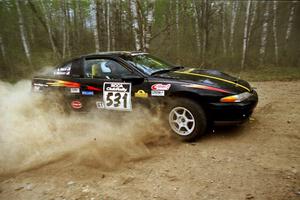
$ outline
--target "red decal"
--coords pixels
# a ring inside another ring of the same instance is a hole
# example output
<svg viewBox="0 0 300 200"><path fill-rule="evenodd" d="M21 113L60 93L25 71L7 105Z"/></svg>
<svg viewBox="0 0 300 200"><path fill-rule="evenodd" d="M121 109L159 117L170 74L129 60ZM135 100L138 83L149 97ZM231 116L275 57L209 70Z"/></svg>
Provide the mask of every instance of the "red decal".
<svg viewBox="0 0 300 200"><path fill-rule="evenodd" d="M204 89L216 91L226 93L230 93L228 91L221 89L209 86L203 86L206 87L202 89Z"/></svg>
<svg viewBox="0 0 300 200"><path fill-rule="evenodd" d="M155 84L151 86L151 89L154 90L169 90L171 86L171 84Z"/></svg>
<svg viewBox="0 0 300 200"><path fill-rule="evenodd" d="M226 93L230 93L229 91L213 87L204 85L192 84L190 85L184 85L182 86L194 88L201 89L216 91Z"/></svg>
<svg viewBox="0 0 300 200"><path fill-rule="evenodd" d="M102 90L99 88L94 87L90 86L87 86L87 90L100 91Z"/></svg>
<svg viewBox="0 0 300 200"><path fill-rule="evenodd" d="M63 85L64 83L64 86L69 87L73 87L71 88L76 87L80 87L80 84L75 82L72 82L64 81Z"/></svg>
<svg viewBox="0 0 300 200"><path fill-rule="evenodd" d="M71 102L71 104L72 108L77 109L83 108L82 107L82 103L79 101L75 100Z"/></svg>

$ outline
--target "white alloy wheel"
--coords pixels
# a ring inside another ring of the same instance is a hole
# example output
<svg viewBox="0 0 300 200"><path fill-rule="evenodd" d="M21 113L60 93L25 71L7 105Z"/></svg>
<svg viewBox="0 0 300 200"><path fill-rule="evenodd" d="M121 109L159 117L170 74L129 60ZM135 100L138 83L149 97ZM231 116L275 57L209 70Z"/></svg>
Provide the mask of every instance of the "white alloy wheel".
<svg viewBox="0 0 300 200"><path fill-rule="evenodd" d="M169 114L169 123L171 127L174 132L181 136L187 136L191 134L194 131L195 127L195 119L192 113L187 109L183 107L176 107L172 109Z"/></svg>

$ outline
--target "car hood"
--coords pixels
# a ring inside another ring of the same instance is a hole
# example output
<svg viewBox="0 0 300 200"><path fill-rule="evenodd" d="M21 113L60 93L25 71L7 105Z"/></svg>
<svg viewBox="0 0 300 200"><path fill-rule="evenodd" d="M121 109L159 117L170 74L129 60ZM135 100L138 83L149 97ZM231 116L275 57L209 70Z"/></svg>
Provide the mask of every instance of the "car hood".
<svg viewBox="0 0 300 200"><path fill-rule="evenodd" d="M247 82L238 78L234 77L222 72L215 70L204 70L192 68L191 69L177 70L179 71L170 72L165 74L161 74L160 77L169 78L178 80L194 84L198 84L215 87L215 88L219 88L227 91L230 93L236 93L236 94L244 92L249 92L252 90L250 84Z"/></svg>

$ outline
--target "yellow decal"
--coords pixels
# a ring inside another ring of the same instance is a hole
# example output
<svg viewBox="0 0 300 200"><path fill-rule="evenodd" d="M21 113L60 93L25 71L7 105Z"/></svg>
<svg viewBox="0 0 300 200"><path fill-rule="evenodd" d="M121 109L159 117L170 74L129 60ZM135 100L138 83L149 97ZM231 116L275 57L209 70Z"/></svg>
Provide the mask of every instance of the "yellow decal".
<svg viewBox="0 0 300 200"><path fill-rule="evenodd" d="M191 75L203 77L209 78L213 79L218 80L232 84L238 87L239 87L246 89L249 93L250 91L250 89L240 84L236 83L232 81L227 80L222 78L211 76L210 75L198 74L190 72L190 70L186 71L178 71L174 72L177 73Z"/></svg>
<svg viewBox="0 0 300 200"><path fill-rule="evenodd" d="M64 86L65 81L57 80L54 81L56 82L47 82L47 84L51 86L58 87Z"/></svg>
<svg viewBox="0 0 300 200"><path fill-rule="evenodd" d="M143 90L138 90L135 94L134 96L136 97L143 98L148 98L148 93L147 93Z"/></svg>

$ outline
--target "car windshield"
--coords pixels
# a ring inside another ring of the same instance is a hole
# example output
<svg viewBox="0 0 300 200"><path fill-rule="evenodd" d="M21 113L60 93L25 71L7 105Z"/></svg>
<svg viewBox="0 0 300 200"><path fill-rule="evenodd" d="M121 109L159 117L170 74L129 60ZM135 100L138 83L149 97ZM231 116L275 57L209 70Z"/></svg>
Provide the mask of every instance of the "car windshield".
<svg viewBox="0 0 300 200"><path fill-rule="evenodd" d="M136 67L140 70L148 75L150 75L154 74L158 72L162 72L169 71L173 68L173 65L154 57L147 54L139 54L137 55L129 56L125 58L124 59L129 63Z"/></svg>

